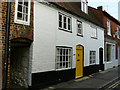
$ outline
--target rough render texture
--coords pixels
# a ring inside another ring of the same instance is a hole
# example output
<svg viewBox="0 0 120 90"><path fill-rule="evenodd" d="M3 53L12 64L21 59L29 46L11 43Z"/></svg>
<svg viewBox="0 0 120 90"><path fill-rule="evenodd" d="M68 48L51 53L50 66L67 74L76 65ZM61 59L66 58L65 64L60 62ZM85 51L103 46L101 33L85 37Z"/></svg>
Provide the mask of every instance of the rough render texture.
<svg viewBox="0 0 120 90"><path fill-rule="evenodd" d="M29 26L25 25L19 24L14 23L15 6L15 2L12 2L11 7L11 17L10 32L10 41L17 38L25 38L30 40L33 41L33 2L31 2L31 6L30 19L30 24ZM4 64L5 47L5 36L6 24L7 8L7 4L6 2L2 2L1 4L0 2L0 64L3 64L1 65L0 66L0 72L2 72L2 74L3 74L4 68L2 68ZM8 70L8 88L9 86L10 76L9 72L10 74L10 58L7 60L9 60L8 63L9 61ZM2 87L3 79L2 80L3 76L2 78L3 75L0 75L0 88Z"/></svg>

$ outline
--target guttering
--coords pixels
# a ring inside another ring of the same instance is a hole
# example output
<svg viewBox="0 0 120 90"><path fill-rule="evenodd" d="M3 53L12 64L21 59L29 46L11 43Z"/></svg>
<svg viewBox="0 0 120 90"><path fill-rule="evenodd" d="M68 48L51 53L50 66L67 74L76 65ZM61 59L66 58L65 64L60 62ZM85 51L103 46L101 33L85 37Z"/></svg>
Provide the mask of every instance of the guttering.
<svg viewBox="0 0 120 90"><path fill-rule="evenodd" d="M11 12L11 2L8 0L7 3L7 10L6 23L6 27L5 40L5 53L4 66L4 72L3 76L4 74L3 79L3 90L6 90L7 88L7 84L8 70L8 64L9 50L9 41L10 27L10 18L11 14L10 16Z"/></svg>

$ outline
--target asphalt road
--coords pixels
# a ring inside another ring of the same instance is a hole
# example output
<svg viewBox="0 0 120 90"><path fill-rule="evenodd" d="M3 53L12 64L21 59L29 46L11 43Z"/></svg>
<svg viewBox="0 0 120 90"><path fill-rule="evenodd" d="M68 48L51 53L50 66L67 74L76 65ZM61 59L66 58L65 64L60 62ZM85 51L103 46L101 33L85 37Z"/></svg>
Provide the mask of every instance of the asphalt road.
<svg viewBox="0 0 120 90"><path fill-rule="evenodd" d="M120 78L117 79L110 83L98 90L120 90Z"/></svg>

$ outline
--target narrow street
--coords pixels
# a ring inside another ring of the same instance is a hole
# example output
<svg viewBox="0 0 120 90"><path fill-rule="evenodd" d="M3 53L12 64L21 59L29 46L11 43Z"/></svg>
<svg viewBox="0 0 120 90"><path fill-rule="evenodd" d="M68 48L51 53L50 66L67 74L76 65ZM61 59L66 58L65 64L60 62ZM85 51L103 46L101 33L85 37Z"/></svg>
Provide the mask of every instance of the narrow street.
<svg viewBox="0 0 120 90"><path fill-rule="evenodd" d="M113 89L117 90L115 89L120 90L120 78L119 78L114 81L108 84L99 90L115 90Z"/></svg>
<svg viewBox="0 0 120 90"><path fill-rule="evenodd" d="M120 75L118 71L120 71L120 67L118 67L104 71L99 72L85 77L78 79L73 80L66 82L61 83L56 85L50 86L49 87L44 89L44 90L53 89L57 89L70 88L74 88L87 89L85 88L89 89L89 88L93 90L99 90L97 89L102 90L112 90L113 88L117 88L117 90L119 90L118 87L120 87Z"/></svg>

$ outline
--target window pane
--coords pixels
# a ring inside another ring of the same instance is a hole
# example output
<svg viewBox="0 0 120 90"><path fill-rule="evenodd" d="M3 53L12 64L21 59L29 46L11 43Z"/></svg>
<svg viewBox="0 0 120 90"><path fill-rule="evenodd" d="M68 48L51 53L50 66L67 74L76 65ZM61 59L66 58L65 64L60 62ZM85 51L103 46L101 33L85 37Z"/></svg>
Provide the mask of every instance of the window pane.
<svg viewBox="0 0 120 90"><path fill-rule="evenodd" d="M22 6L20 5L18 5L18 11L21 12L22 12Z"/></svg>
<svg viewBox="0 0 120 90"><path fill-rule="evenodd" d="M26 8L26 12L28 15L28 8Z"/></svg>
<svg viewBox="0 0 120 90"><path fill-rule="evenodd" d="M70 30L70 25L68 25L68 30Z"/></svg>
<svg viewBox="0 0 120 90"><path fill-rule="evenodd" d="M29 1L25 0L24 5L27 6L28 6L28 2Z"/></svg>
<svg viewBox="0 0 120 90"><path fill-rule="evenodd" d="M65 68L65 61L63 64L63 68Z"/></svg>
<svg viewBox="0 0 120 90"><path fill-rule="evenodd" d="M68 62L66 62L66 68L68 68Z"/></svg>
<svg viewBox="0 0 120 90"><path fill-rule="evenodd" d="M26 21L28 21L28 15L26 15Z"/></svg>
<svg viewBox="0 0 120 90"><path fill-rule="evenodd" d="M23 13L26 14L26 8L24 6L23 11Z"/></svg>
<svg viewBox="0 0 120 90"><path fill-rule="evenodd" d="M62 28L62 15L59 15L59 27Z"/></svg>
<svg viewBox="0 0 120 90"><path fill-rule="evenodd" d="M66 17L64 17L64 27L66 30Z"/></svg>
<svg viewBox="0 0 120 90"><path fill-rule="evenodd" d="M65 61L65 56L63 56L63 61Z"/></svg>
<svg viewBox="0 0 120 90"><path fill-rule="evenodd" d="M60 49L60 55L62 55L62 49Z"/></svg>
<svg viewBox="0 0 120 90"><path fill-rule="evenodd" d="M65 55L65 49L63 49L63 55Z"/></svg>
<svg viewBox="0 0 120 90"><path fill-rule="evenodd" d="M17 12L19 13L16 15L18 15L17 18L18 19L22 20L22 13Z"/></svg>
<svg viewBox="0 0 120 90"><path fill-rule="evenodd" d="M70 24L70 18L68 18L68 30L70 30L71 29Z"/></svg>
<svg viewBox="0 0 120 90"><path fill-rule="evenodd" d="M62 61L62 56L60 56L60 64Z"/></svg>
<svg viewBox="0 0 120 90"><path fill-rule="evenodd" d="M60 63L60 68L62 68L62 63Z"/></svg>
<svg viewBox="0 0 120 90"><path fill-rule="evenodd" d="M66 49L66 57L68 54L68 49Z"/></svg>

